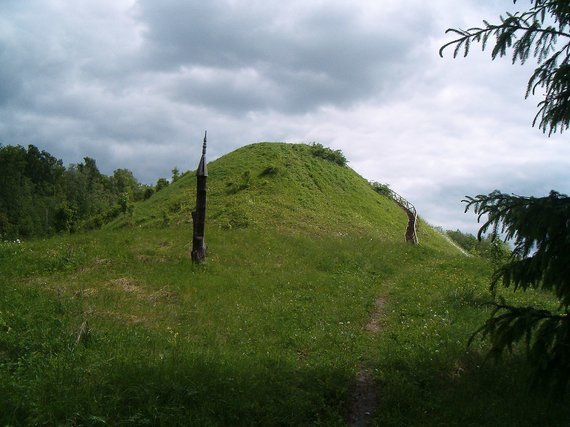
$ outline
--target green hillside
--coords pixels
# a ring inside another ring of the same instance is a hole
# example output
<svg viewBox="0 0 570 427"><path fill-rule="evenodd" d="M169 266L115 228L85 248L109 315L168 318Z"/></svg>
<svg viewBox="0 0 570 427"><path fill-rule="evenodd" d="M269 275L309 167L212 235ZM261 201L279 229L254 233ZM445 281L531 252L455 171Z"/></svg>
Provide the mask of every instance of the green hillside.
<svg viewBox="0 0 570 427"><path fill-rule="evenodd" d="M273 231L314 236L333 235L344 237L365 235L387 241L399 241L403 239L407 219L402 209L388 197L377 194L366 180L350 169L312 154L311 146L303 144L266 143L245 146L208 164L208 228L227 230L239 228L269 229ZM187 173L183 177L135 208L133 218L121 218L112 226L139 225L159 225L165 221L177 224L191 223L191 211L195 203L196 180L194 173ZM448 243L430 227L425 224L419 227L419 238L425 245L453 251Z"/></svg>
<svg viewBox="0 0 570 427"><path fill-rule="evenodd" d="M365 425L399 426L454 425L479 426L564 425L570 413L567 401L553 402L539 393L528 395L524 388L522 360L517 352L503 364L483 363L486 343L477 341L467 349L466 340L487 316L489 263L476 257L466 257L424 222L419 227L419 247L404 242L406 215L393 201L374 192L366 181L349 168L313 155L309 145L262 143L242 148L208 164L207 263L195 267L190 260L192 229L190 220L195 196L195 177L189 173L100 230L34 241L0 243L0 425L324 425ZM529 297L546 300L540 293Z"/></svg>

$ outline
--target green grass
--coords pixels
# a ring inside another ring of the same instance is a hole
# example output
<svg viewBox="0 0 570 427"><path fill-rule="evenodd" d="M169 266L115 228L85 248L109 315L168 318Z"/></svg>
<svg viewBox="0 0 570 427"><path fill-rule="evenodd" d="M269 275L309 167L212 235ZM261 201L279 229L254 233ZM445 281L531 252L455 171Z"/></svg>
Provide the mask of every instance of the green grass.
<svg viewBox="0 0 570 427"><path fill-rule="evenodd" d="M524 367L518 352L500 365L482 361L486 343L477 341L467 349L467 339L490 313L481 304L488 300L489 265L480 259L463 257L425 223L421 223L419 248L403 242L406 217L394 203L370 190L366 182L349 169L309 155L305 146L262 144L243 148L210 164L207 236L209 250L206 265L194 266L190 261L191 226L188 222L194 178L189 174L136 208L132 217L125 217L100 231L20 244L0 242L0 425L345 425L356 373L363 365L371 369L378 384L380 403L374 422L381 426L423 425L565 425L569 412L567 402L551 402L539 393L529 394L524 390ZM379 334L365 330L378 296L386 300ZM548 301L541 293L526 298ZM298 181L313 174L311 183ZM240 182L244 169L251 173Z"/></svg>
<svg viewBox="0 0 570 427"><path fill-rule="evenodd" d="M24 244L19 255L4 254L3 271L19 270L19 278L2 285L2 371L5 423L89 422L93 416L115 424L138 416L158 423L187 420L225 423L296 424L306 422L341 423L348 386L354 373L356 354L362 351L357 325L365 321L374 293L374 281L364 272L355 278L350 274L359 260L344 247L334 263L326 256L338 243L327 238L319 243L309 239L289 236L274 237L241 230L211 234L211 254L206 268L195 268L189 263L179 229L141 231L135 241L130 230L117 233L97 233L51 242L59 251L45 252L44 242ZM75 345L76 334L84 319L89 323L90 339ZM243 259L239 247L249 252L262 251L256 258ZM61 262L71 252L77 258ZM34 258L42 270L31 267ZM16 257L22 260L19 266L13 262ZM307 253L313 267L306 264ZM113 258L101 258L110 253Z"/></svg>
<svg viewBox="0 0 570 427"><path fill-rule="evenodd" d="M209 229L218 228L226 230L252 227L269 229L285 233L309 234L314 236L336 234L342 236L365 234L383 239L404 238L406 215L396 204L386 197L377 195L367 181L350 169L312 155L309 145L276 143L260 143L244 147L224 156L208 165L208 211ZM136 206L132 218L123 217L110 226L121 227L129 224L138 226L189 223L195 199L196 179L193 173L188 173L170 186L160 191L147 202Z"/></svg>

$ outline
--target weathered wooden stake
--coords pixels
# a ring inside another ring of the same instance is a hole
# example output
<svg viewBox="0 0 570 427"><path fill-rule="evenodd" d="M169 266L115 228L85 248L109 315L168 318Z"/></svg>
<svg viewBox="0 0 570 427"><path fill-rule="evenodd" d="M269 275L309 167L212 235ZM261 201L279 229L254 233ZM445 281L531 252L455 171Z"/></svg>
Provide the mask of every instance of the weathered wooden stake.
<svg viewBox="0 0 570 427"><path fill-rule="evenodd" d="M194 263L201 263L205 261L206 253L206 246L204 238L206 207L206 184L208 173L207 171L206 158L207 130L205 134L203 143L202 154L196 175L197 175L197 185L196 208L192 213L193 223L193 240L191 256Z"/></svg>

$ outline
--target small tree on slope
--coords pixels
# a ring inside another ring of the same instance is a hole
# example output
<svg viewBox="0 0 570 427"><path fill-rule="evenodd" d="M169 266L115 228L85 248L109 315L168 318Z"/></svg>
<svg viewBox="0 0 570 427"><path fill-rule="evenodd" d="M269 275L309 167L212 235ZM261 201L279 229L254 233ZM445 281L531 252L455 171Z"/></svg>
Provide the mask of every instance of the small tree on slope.
<svg viewBox="0 0 570 427"><path fill-rule="evenodd" d="M564 394L570 378L570 197L552 191L548 197L539 198L508 195L495 191L490 194L467 198L466 211L472 208L481 218L488 216L479 232L479 238L488 230L505 233L506 238L514 241L515 248L509 261L494 271L491 287L495 289L499 284L519 290L535 288L553 292L560 302L559 311L554 312L534 307L518 307L501 302L496 304L491 316L472 338L480 334L491 339L491 355L499 356L518 342L525 343L531 367L531 385L546 385L554 394ZM492 59L512 54L513 63L525 63L531 56L537 60L537 66L529 79L526 95L534 94L537 89L544 89L544 97L538 105L538 112L533 123L549 134L569 129L570 118L570 2L566 0L530 0L530 9L500 18L500 23L494 24L484 21L484 26L467 29L447 29L459 37L441 47L440 56L447 47L454 46L454 57L461 53L468 55L471 44L479 42L484 50L492 43Z"/></svg>

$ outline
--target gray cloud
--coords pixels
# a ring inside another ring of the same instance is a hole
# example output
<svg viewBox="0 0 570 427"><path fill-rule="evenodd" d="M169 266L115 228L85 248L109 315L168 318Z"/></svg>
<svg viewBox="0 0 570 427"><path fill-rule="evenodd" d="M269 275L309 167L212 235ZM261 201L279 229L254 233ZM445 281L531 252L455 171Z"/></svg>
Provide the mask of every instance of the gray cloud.
<svg viewBox="0 0 570 427"><path fill-rule="evenodd" d="M443 31L450 26L472 26L513 6L500 1L489 2L440 0L402 2L398 0L349 2L338 0L292 1L100 0L76 0L72 2L3 0L0 4L0 144L34 144L71 164L81 161L84 156L94 157L104 174L125 166L147 184L169 175L174 165L183 170L196 168L204 129L208 129L210 137L209 159L213 159L243 145L259 141L319 142L344 151L353 168L368 179L387 183L415 204L429 222L449 228L476 229L475 218L464 214L460 200L467 194L487 193L496 188L523 194L545 193L552 188L568 193L570 147L565 134L546 139L539 130L530 128L537 100L524 101L524 89L532 66L514 67L507 61L490 62L488 53L473 52L468 59L438 58L437 51L446 38Z"/></svg>
<svg viewBox="0 0 570 427"><path fill-rule="evenodd" d="M191 104L196 103L227 111L253 111L269 109L291 113L303 113L323 105L346 105L375 96L394 79L399 68L399 63L414 44L406 29L415 16L403 16L400 31L395 31L383 21L372 27L359 26L359 8L340 2L329 2L327 6L307 7L301 2L290 2L285 6L277 3L207 2L181 2L177 1L157 2L142 0L137 4L136 15L145 29L143 33L148 47L143 54L144 62L150 69L173 73L177 81L173 83L177 98Z"/></svg>

